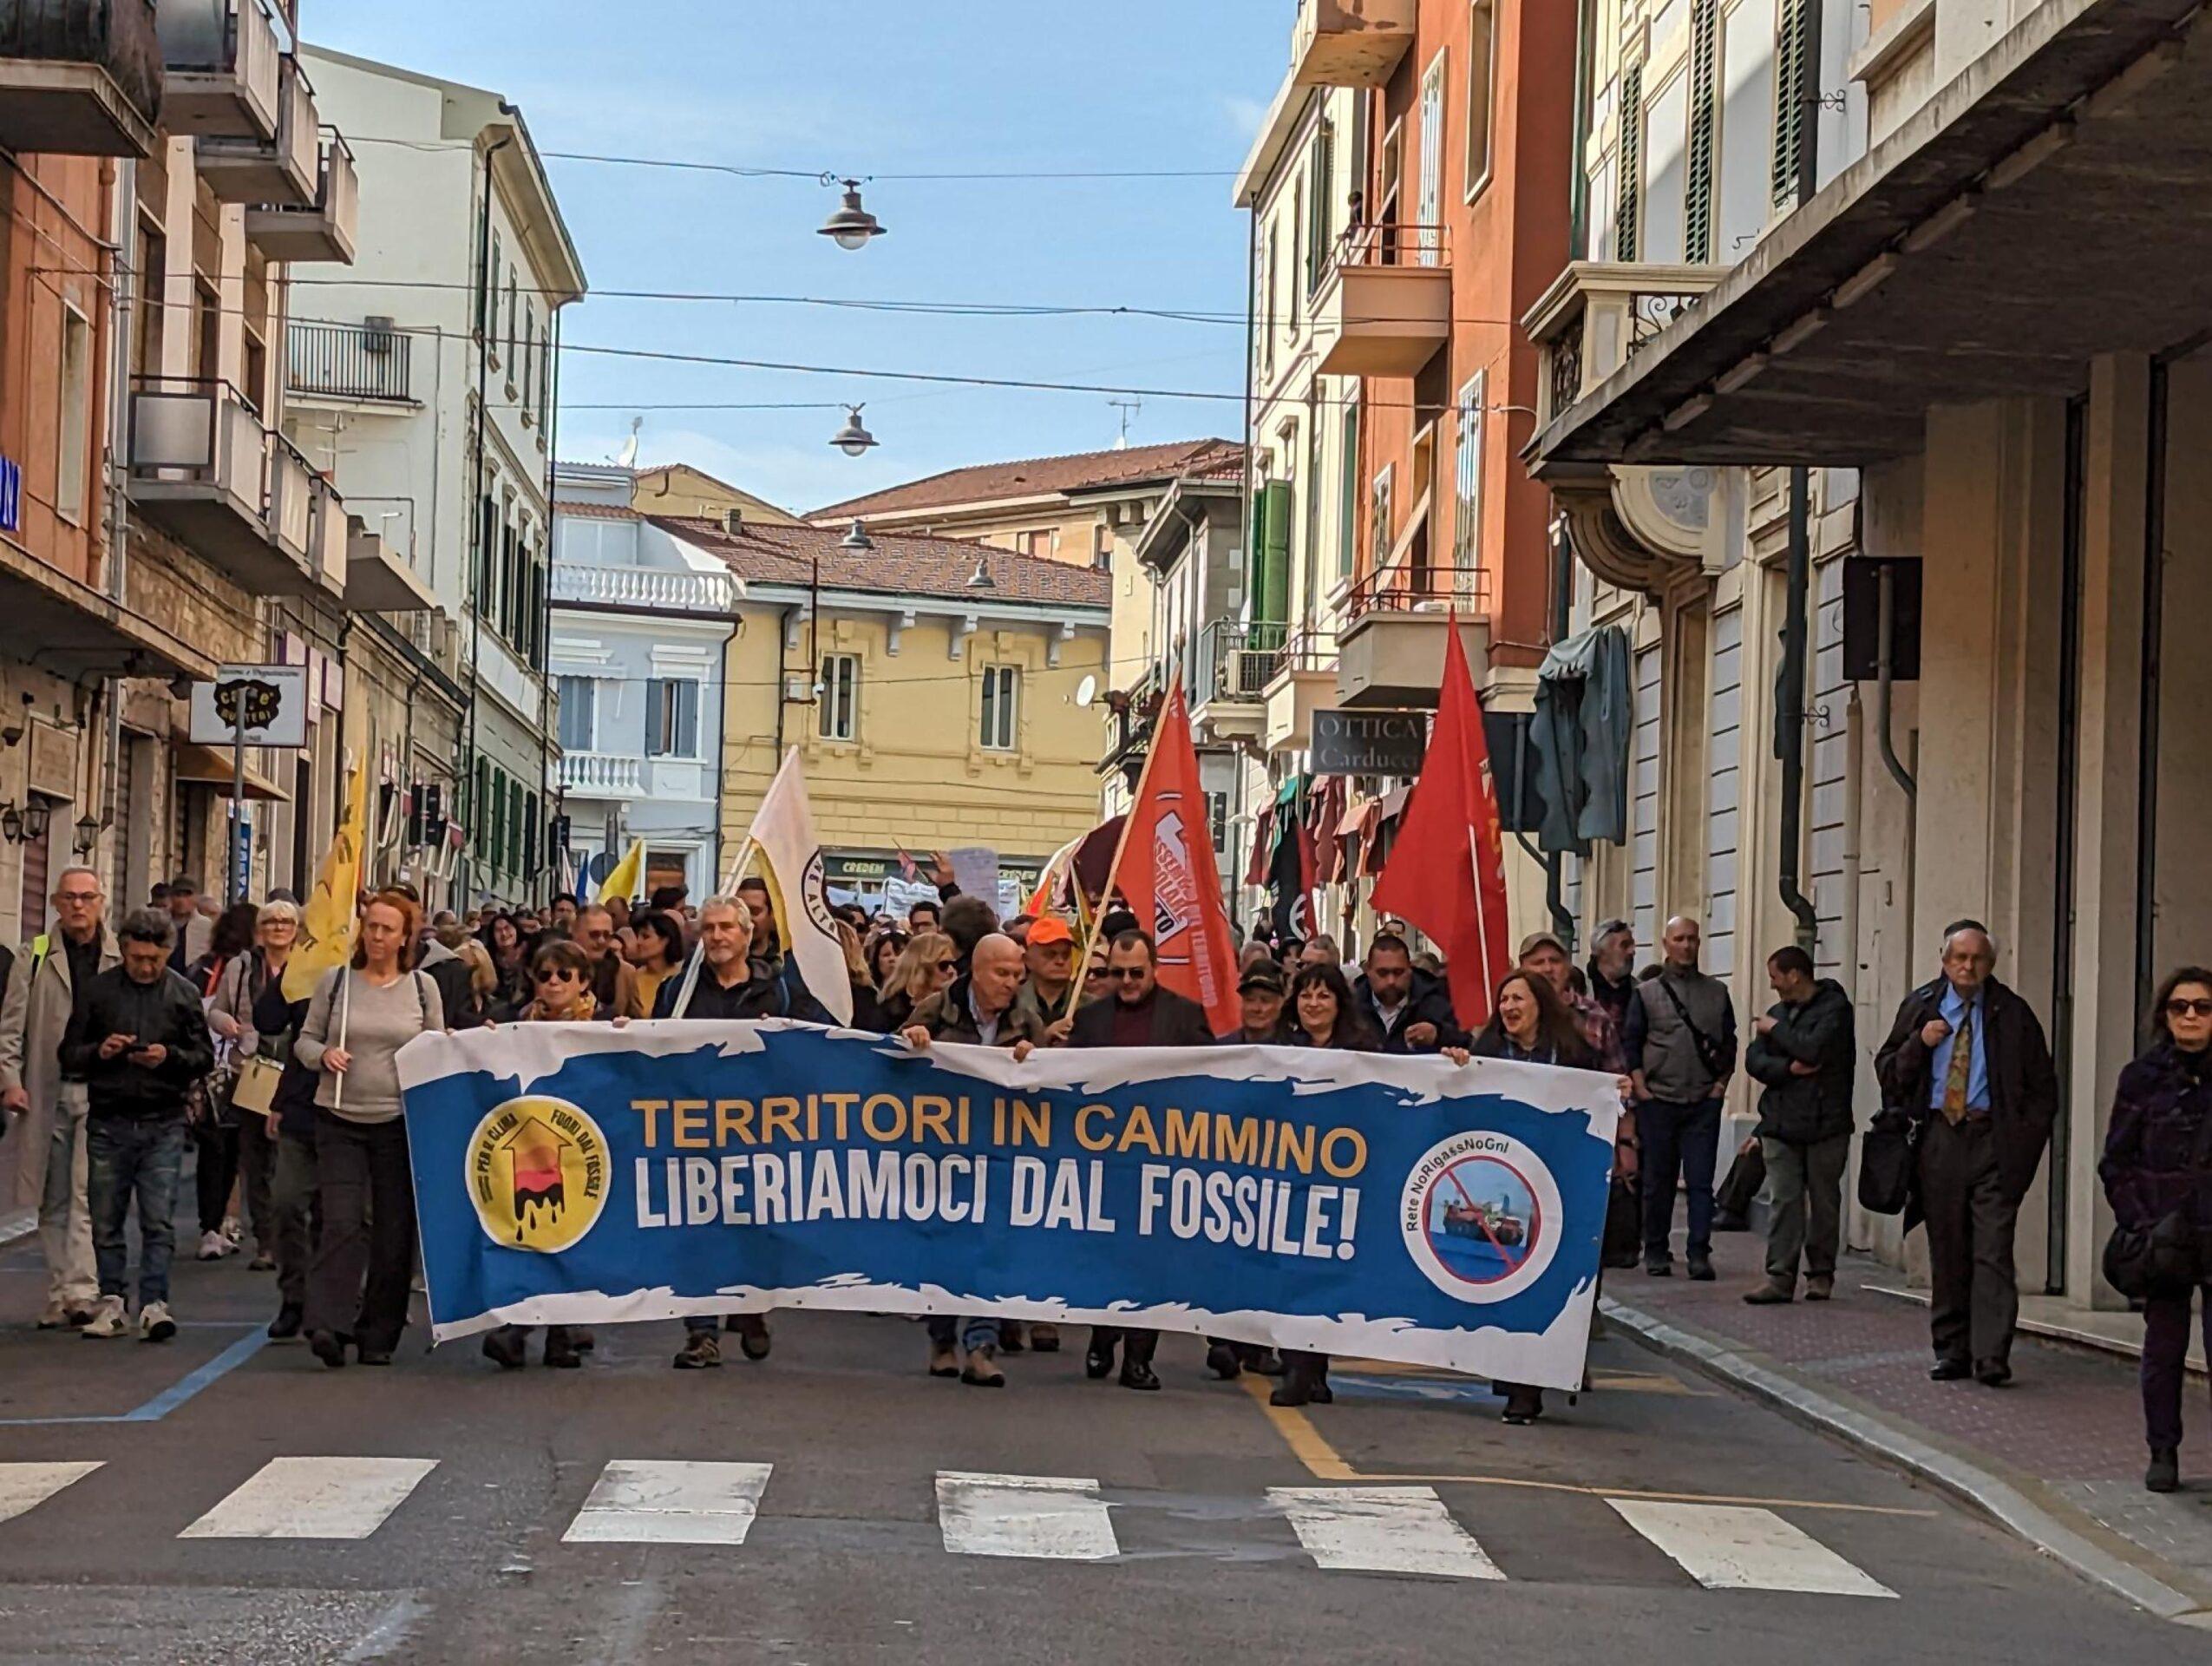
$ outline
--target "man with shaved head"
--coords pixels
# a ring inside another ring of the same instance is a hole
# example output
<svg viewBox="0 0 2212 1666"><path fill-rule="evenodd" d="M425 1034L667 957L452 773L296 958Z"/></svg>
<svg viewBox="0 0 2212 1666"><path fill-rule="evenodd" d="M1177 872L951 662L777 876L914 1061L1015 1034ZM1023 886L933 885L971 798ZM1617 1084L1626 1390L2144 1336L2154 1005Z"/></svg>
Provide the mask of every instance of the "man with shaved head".
<svg viewBox="0 0 2212 1666"><path fill-rule="evenodd" d="M1046 1022L1039 1013L1016 1001L1027 970L1024 947L1003 933L991 930L975 941L967 972L946 988L923 999L900 1034L912 1046L924 1051L938 1041L1009 1049L1018 1063L1046 1041ZM933 1376L957 1376L971 1386L1001 1387L1006 1380L998 1361L1002 1326L997 1317L939 1315L928 1318L931 1348L928 1369ZM964 1368L955 1352L956 1340L966 1355Z"/></svg>
<svg viewBox="0 0 2212 1666"><path fill-rule="evenodd" d="M1997 946L1980 922L1963 918L1944 928L1941 976L1908 994L1875 1062L1885 1107L1903 1108L1917 1123L1915 1206L1927 1223L1931 1282L1932 1378L1941 1382L1973 1377L1992 1388L2010 1381L2009 1351L2019 1315L2013 1238L2019 1204L2034 1181L2057 1113L2058 1085L2043 1027L2025 1000L1992 975Z"/></svg>
<svg viewBox="0 0 2212 1666"><path fill-rule="evenodd" d="M1714 1210L1713 1187L1723 1099L1737 1061L1737 1029L1727 986L1698 969L1701 932L1695 919L1679 915L1667 920L1662 936L1663 961L1658 974L1636 987L1641 1014L1632 1014L1628 1033L1643 1036L1637 1057L1628 1059L1638 1102L1635 1118L1642 1183L1645 1269L1652 1277L1672 1273L1671 1235L1678 1180L1687 1193L1686 1271L1692 1280L1713 1279L1709 1242Z"/></svg>

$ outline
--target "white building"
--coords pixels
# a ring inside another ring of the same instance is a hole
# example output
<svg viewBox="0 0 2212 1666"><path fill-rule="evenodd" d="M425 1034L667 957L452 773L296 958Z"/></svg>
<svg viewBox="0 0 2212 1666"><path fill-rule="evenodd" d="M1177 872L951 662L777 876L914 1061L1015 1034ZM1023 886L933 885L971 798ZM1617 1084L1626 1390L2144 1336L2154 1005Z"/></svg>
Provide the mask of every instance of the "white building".
<svg viewBox="0 0 2212 1666"><path fill-rule="evenodd" d="M367 694L389 705L405 745L379 757L385 785L439 787L439 803L464 831L450 895L463 902L540 898L553 887L549 787L556 768L552 693L545 671L550 642L551 445L557 312L583 294L586 278L521 113L497 94L322 49L305 54L327 112L361 135L359 253L350 280L302 288L295 299L290 338L288 432L304 454L339 481L357 514L382 529L422 599L369 635L370 650L396 642L391 675Z"/></svg>
<svg viewBox="0 0 2212 1666"><path fill-rule="evenodd" d="M551 672L559 680L561 793L570 849L586 885L597 882L636 838L646 842L646 890L684 884L696 901L713 892L719 870L719 771L727 646L736 626L736 604L743 587L726 563L649 521L631 507L635 482L632 470L619 467L561 464L557 474Z"/></svg>

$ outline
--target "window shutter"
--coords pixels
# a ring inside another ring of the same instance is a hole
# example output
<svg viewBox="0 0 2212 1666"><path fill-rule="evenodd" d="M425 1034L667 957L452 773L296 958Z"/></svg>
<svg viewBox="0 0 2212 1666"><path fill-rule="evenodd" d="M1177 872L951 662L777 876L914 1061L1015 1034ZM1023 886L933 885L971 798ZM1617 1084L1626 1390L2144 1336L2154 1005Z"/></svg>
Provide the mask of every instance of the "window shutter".
<svg viewBox="0 0 2212 1666"><path fill-rule="evenodd" d="M1270 481L1263 489L1263 541L1259 566L1259 580L1253 591L1254 622L1281 624L1288 620L1290 582L1289 551L1293 512L1292 489L1287 482Z"/></svg>
<svg viewBox="0 0 2212 1666"><path fill-rule="evenodd" d="M1643 119L1642 101L1643 66L1639 63L1629 66L1621 75L1619 155L1620 186L1615 228L1616 259L1624 263L1633 263L1639 258L1641 196Z"/></svg>
<svg viewBox="0 0 2212 1666"><path fill-rule="evenodd" d="M1775 67L1776 106L1770 187L1776 204L1790 202L1795 196L1806 127L1813 116L1809 58L1810 17L1808 0L1783 0L1778 22Z"/></svg>
<svg viewBox="0 0 2212 1666"><path fill-rule="evenodd" d="M660 679L648 680L646 686L645 748L647 756L659 756L663 751L663 709L665 685Z"/></svg>
<svg viewBox="0 0 2212 1666"><path fill-rule="evenodd" d="M1692 0L1690 77L1691 118L1685 193L1685 259L1693 265L1713 260L1714 185L1718 64L1718 0Z"/></svg>
<svg viewBox="0 0 2212 1666"><path fill-rule="evenodd" d="M698 704L699 685L696 680L686 679L677 685L680 692L678 705L679 725L677 756L695 759L698 755Z"/></svg>
<svg viewBox="0 0 2212 1666"><path fill-rule="evenodd" d="M1334 137L1332 128L1325 121L1319 126L1311 151L1306 209L1308 219L1306 282L1309 293L1317 289L1328 272L1333 218L1334 174L1333 169Z"/></svg>

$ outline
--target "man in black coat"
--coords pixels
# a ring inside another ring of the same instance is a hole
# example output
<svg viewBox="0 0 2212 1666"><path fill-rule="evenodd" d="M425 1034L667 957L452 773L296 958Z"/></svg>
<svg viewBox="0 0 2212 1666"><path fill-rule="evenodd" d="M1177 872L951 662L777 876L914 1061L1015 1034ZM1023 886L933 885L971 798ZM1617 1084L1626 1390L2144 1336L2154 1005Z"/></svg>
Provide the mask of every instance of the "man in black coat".
<svg viewBox="0 0 2212 1666"><path fill-rule="evenodd" d="M1852 1097L1856 1059L1854 1010L1849 995L1834 979L1816 980L1813 961L1794 943L1775 952L1766 968L1778 1002L1756 1021L1744 1060L1747 1074L1764 1085L1757 1129L1773 1206L1766 1255L1766 1281L1743 1298L1754 1305L1788 1302L1795 1298L1800 1258L1804 1263L1808 1301L1831 1298L1840 1235L1842 1188L1854 1125Z"/></svg>
<svg viewBox="0 0 2212 1666"><path fill-rule="evenodd" d="M2009 1351L2019 1313L2013 1247L2018 1210L2039 1169L2057 1112L2058 1086L2043 1027L2024 999L1990 975L1995 948L1985 928L1970 919L1948 927L1943 941L1943 976L1908 995L1875 1062L1886 1105L1900 1106L1915 1118L1918 1138L1915 1202L1927 1223L1931 1273L1934 1381L1954 1381L1971 1375L1993 1387L2010 1381Z"/></svg>
<svg viewBox="0 0 2212 1666"><path fill-rule="evenodd" d="M1388 932L1378 934L1370 944L1362 974L1352 986L1355 1000L1383 1042L1378 1051L1391 1054L1436 1053L1445 1046L1467 1046L1469 1037L1457 1023L1447 990L1442 982L1412 967L1409 946L1403 938Z"/></svg>
<svg viewBox="0 0 2212 1666"><path fill-rule="evenodd" d="M1209 1047L1215 1042L1204 1010L1188 999L1157 986L1156 950L1152 939L1140 930L1127 930L1112 939L1106 970L1111 994L1077 1008L1068 1045L1076 1047ZM1155 1391L1162 1385L1152 1368L1159 1332L1150 1328L1094 1326L1086 1354L1086 1374L1093 1380L1102 1379L1114 1368L1116 1342L1123 1345L1119 1381L1125 1388Z"/></svg>

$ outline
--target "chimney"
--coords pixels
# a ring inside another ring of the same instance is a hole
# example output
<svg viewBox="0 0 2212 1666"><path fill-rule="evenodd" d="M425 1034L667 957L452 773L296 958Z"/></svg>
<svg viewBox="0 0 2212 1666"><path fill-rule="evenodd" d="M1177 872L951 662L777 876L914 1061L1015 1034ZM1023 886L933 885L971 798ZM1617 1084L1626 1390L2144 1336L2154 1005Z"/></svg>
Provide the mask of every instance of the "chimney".
<svg viewBox="0 0 2212 1666"><path fill-rule="evenodd" d="M723 512L723 528L726 535L735 535L741 534L743 529L743 515L741 506L731 505Z"/></svg>

